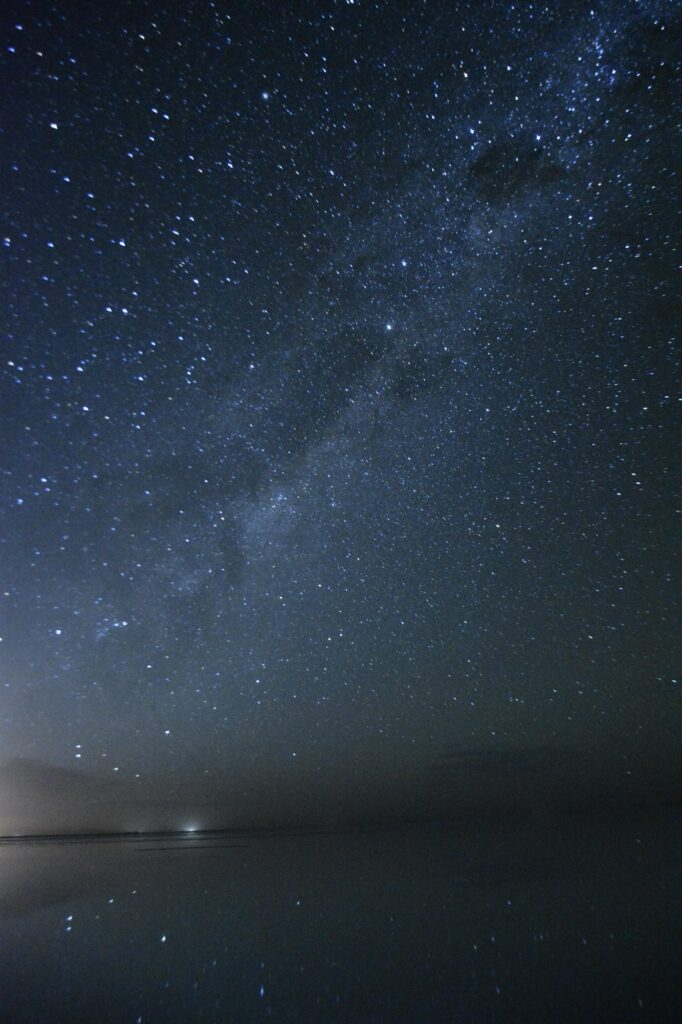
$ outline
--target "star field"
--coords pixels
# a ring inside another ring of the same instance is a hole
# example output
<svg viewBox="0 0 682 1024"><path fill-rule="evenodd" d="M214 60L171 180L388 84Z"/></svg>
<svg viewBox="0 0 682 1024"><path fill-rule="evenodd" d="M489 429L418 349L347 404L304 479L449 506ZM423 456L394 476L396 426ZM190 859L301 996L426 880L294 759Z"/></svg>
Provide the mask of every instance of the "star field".
<svg viewBox="0 0 682 1024"><path fill-rule="evenodd" d="M336 793L376 779L445 785L477 791L479 774L523 780L523 751L540 751L547 779L631 795L665 790L676 770L679 729L679 588L674 577L679 362L675 334L678 140L673 72L679 56L679 11L663 2L555 5L327 2L308 4L152 4L138 0L104 9L44 3L17 3L3 28L3 276L1 545L2 607L0 750L4 759L27 758L160 791L167 785L258 787L265 778L303 799L317 777ZM464 752L476 779L452 766Z"/></svg>

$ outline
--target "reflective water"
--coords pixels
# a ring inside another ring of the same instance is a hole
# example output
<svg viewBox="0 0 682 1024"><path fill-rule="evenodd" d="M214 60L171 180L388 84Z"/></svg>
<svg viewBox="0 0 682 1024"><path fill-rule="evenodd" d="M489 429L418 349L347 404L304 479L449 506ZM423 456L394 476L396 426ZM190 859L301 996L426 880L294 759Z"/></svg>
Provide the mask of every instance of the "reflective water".
<svg viewBox="0 0 682 1024"><path fill-rule="evenodd" d="M89 844L0 845L0 1020L5 1024L45 1022L262 1022L425 1022L532 1022L677 1021L682 993L680 854L682 850L682 820L670 815L627 822L576 818L521 827L486 824L336 835L237 835Z"/></svg>

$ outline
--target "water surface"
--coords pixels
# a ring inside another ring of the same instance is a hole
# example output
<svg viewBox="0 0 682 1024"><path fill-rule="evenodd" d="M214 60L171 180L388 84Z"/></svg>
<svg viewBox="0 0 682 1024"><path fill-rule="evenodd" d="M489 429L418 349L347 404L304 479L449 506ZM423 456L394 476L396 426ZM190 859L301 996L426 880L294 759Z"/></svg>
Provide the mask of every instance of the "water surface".
<svg viewBox="0 0 682 1024"><path fill-rule="evenodd" d="M526 825L490 823L327 834L230 834L101 842L0 844L0 986L3 1024L70 1021L125 1022L299 1022L303 1024L385 1022L499 1022L674 1021L682 994L679 981L681 901L679 880L682 822L672 814L626 821L576 817Z"/></svg>

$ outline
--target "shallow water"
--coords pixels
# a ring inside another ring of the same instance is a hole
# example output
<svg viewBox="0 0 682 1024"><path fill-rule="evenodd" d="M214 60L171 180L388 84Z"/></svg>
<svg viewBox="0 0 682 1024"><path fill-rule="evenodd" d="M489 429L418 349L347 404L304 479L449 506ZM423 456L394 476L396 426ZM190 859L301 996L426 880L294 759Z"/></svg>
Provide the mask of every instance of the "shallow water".
<svg viewBox="0 0 682 1024"><path fill-rule="evenodd" d="M625 821L572 818L521 826L484 824L327 835L242 835L170 840L0 846L0 1020L5 1024L45 1022L260 1022L425 1022L530 1022L677 1021L680 1001L682 820L674 815Z"/></svg>

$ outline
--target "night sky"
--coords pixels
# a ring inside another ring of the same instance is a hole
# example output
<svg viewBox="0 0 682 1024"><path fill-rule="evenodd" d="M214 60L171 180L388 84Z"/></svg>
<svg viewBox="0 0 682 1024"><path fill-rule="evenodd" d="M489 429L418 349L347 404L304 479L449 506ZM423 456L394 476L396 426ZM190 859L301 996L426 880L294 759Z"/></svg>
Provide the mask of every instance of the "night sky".
<svg viewBox="0 0 682 1024"><path fill-rule="evenodd" d="M113 825L289 820L469 809L531 800L661 799L679 792L679 579L675 579L679 366L675 337L678 142L674 72L680 49L680 10L665 2L549 3L442 2L134 3L14 3L2 26L2 275L0 545L0 762L0 828L42 826L100 823L105 806Z"/></svg>

